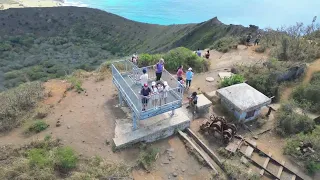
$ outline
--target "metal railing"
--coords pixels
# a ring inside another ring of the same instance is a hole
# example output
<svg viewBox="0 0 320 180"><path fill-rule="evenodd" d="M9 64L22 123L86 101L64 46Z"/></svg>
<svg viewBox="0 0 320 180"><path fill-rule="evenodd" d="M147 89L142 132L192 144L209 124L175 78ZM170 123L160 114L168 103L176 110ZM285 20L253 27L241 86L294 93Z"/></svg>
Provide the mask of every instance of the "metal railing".
<svg viewBox="0 0 320 180"><path fill-rule="evenodd" d="M120 61L112 63L112 70L113 78L114 82L121 93L125 97L123 97L128 104L134 111L138 118L140 118L141 113L153 113L160 109L169 108L173 108L181 106L183 97L184 87L178 82L176 77L172 76L167 70L163 70L162 75L161 81L157 83L162 83L162 85L164 81L167 81L169 88L169 90L165 92L160 92L157 94L153 93L147 97L141 96L140 92L142 89L140 80L140 76L143 74L142 69L146 68L149 78L149 87L151 90L151 82L156 80L156 74L153 66L143 67L145 68L139 68L134 64L130 61ZM144 108L143 99L145 99L149 102L147 102Z"/></svg>

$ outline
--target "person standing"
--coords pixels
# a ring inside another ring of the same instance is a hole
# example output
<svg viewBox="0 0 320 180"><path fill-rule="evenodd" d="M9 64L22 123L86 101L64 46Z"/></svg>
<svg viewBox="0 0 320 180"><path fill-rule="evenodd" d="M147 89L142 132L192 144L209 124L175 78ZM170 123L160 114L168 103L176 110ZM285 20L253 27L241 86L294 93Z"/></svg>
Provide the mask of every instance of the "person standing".
<svg viewBox="0 0 320 180"><path fill-rule="evenodd" d="M183 65L180 65L177 70L177 79L178 81L182 80L183 70Z"/></svg>
<svg viewBox="0 0 320 180"><path fill-rule="evenodd" d="M151 96L151 92L152 92L150 88L149 89L148 84L144 84L143 88L142 88L140 93L141 97L142 105L142 111L145 111L148 103L148 99L149 100Z"/></svg>
<svg viewBox="0 0 320 180"><path fill-rule="evenodd" d="M186 88L190 88L192 79L194 74L191 67L190 67L186 73Z"/></svg>
<svg viewBox="0 0 320 180"><path fill-rule="evenodd" d="M199 57L201 57L201 52L199 48L198 49L196 52Z"/></svg>
<svg viewBox="0 0 320 180"><path fill-rule="evenodd" d="M196 107L198 99L197 92L193 92L188 98L189 100L189 104L186 108L192 107L193 108L193 112L195 115L196 111Z"/></svg>
<svg viewBox="0 0 320 180"><path fill-rule="evenodd" d="M149 80L146 68L143 68L142 72L144 73L140 76L140 82L142 87L145 85L143 84L148 84L148 78Z"/></svg>
<svg viewBox="0 0 320 180"><path fill-rule="evenodd" d="M156 72L156 81L160 81L162 74L162 73L164 69L164 60L165 59L161 58L158 63L154 66L154 68Z"/></svg>
<svg viewBox="0 0 320 180"><path fill-rule="evenodd" d="M167 82L168 81L164 81L163 86L164 84L163 89L163 94L164 104L168 103L167 102L168 93L170 90L170 88Z"/></svg>
<svg viewBox="0 0 320 180"><path fill-rule="evenodd" d="M207 52L205 54L205 58L208 59L209 59L210 55L210 53L208 49Z"/></svg>
<svg viewBox="0 0 320 180"><path fill-rule="evenodd" d="M250 32L247 36L246 41L246 43L247 49L252 38L252 36Z"/></svg>
<svg viewBox="0 0 320 180"><path fill-rule="evenodd" d="M254 41L254 46L256 45L260 45L259 44L261 38L261 34L259 33L256 38L255 43Z"/></svg>
<svg viewBox="0 0 320 180"><path fill-rule="evenodd" d="M151 88L152 90L152 104L154 108L156 108L158 103L159 95L158 88L156 84L157 83L153 81L152 84Z"/></svg>

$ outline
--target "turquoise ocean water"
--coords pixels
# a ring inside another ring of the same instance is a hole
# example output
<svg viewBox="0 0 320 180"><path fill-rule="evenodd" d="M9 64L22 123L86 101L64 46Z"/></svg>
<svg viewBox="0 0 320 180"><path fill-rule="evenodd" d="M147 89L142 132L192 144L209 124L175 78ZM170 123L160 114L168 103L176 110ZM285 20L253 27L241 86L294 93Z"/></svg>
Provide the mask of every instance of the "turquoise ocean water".
<svg viewBox="0 0 320 180"><path fill-rule="evenodd" d="M204 21L217 16L219 20L226 24L241 24L246 26L250 24L257 25L262 28L270 27L275 28L285 25L286 26L295 24L297 22L311 23L314 16L318 16L318 22L320 22L320 0L71 0L67 0L67 4L97 8L116 14L135 21L166 25L173 24L196 23Z"/></svg>

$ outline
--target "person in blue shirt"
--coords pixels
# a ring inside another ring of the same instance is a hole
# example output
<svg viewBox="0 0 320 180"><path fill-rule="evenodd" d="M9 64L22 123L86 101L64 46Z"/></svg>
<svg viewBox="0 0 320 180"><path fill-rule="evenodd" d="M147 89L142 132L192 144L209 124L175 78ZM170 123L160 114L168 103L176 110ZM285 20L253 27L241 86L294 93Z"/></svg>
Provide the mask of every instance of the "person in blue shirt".
<svg viewBox="0 0 320 180"><path fill-rule="evenodd" d="M189 88L191 86L191 82L194 74L191 67L190 67L186 73L186 88Z"/></svg>

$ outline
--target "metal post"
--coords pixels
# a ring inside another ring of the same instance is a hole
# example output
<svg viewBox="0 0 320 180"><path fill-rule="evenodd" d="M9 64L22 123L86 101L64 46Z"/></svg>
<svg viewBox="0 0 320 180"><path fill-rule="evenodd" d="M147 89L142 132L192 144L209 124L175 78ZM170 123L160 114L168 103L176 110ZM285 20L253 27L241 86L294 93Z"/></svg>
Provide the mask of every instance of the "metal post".
<svg viewBox="0 0 320 180"><path fill-rule="evenodd" d="M118 94L119 98L119 106L121 107L123 104L123 98L121 92L119 90Z"/></svg>
<svg viewBox="0 0 320 180"><path fill-rule="evenodd" d="M137 118L134 112L132 112L133 124L133 130L134 130L138 129Z"/></svg>
<svg viewBox="0 0 320 180"><path fill-rule="evenodd" d="M170 117L173 117L175 113L174 114L175 109L174 108L171 112Z"/></svg>

